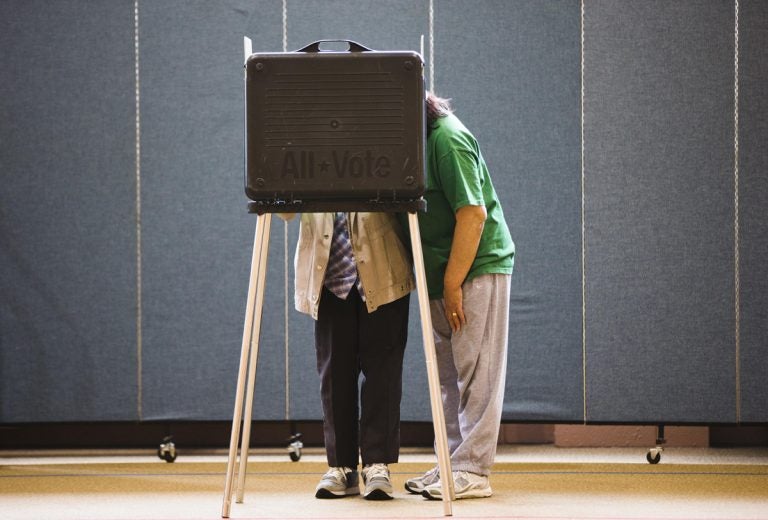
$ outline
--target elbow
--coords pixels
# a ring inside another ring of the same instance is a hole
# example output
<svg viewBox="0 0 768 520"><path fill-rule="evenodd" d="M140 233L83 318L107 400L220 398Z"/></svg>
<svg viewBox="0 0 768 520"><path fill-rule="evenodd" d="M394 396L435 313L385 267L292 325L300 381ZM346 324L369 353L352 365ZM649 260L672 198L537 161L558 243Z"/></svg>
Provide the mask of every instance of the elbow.
<svg viewBox="0 0 768 520"><path fill-rule="evenodd" d="M478 206L473 205L469 206L464 206L458 209L456 213L456 217L457 221L462 220L482 227L487 219L487 211L485 206Z"/></svg>

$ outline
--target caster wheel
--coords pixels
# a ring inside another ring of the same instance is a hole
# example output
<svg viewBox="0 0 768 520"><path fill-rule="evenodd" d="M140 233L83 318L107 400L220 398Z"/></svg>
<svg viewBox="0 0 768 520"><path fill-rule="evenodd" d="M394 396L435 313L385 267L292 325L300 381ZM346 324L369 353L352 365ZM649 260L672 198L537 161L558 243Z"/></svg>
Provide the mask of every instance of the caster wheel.
<svg viewBox="0 0 768 520"><path fill-rule="evenodd" d="M172 437L169 436L164 438L158 449L157 454L160 459L170 463L174 462L176 460L177 456L175 445L172 441Z"/></svg>
<svg viewBox="0 0 768 520"><path fill-rule="evenodd" d="M657 464L660 462L661 458L661 451L658 449L650 449L646 456L647 461L651 464Z"/></svg>
<svg viewBox="0 0 768 520"><path fill-rule="evenodd" d="M301 451L303 447L303 442L301 441L302 435L301 433L297 433L289 438L289 444L287 448L289 452L289 456L292 462L298 462L301 457Z"/></svg>

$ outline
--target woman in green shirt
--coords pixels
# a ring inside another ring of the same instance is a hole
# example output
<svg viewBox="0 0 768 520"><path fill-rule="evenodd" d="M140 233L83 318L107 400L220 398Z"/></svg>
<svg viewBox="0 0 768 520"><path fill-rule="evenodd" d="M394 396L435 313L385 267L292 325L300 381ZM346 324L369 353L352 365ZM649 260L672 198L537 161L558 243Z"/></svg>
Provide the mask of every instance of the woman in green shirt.
<svg viewBox="0 0 768 520"><path fill-rule="evenodd" d="M427 212L418 214L438 365L456 499L491 496L489 474L495 457L505 386L510 281L514 262L515 248L485 162L475 138L452 112L449 102L428 92L426 103L428 127L426 189ZM408 491L433 499L442 499L437 466L420 477L408 480L405 485Z"/></svg>

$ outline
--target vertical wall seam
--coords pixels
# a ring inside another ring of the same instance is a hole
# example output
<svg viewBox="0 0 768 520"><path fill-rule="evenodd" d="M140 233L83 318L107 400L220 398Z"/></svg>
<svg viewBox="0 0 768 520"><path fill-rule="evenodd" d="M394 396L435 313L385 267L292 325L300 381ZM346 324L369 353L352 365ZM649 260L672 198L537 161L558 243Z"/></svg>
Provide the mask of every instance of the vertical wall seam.
<svg viewBox="0 0 768 520"><path fill-rule="evenodd" d="M429 56L430 61L429 72L429 90L435 93L434 78L435 58L434 53L434 0L429 0L429 14L428 18L429 24Z"/></svg>
<svg viewBox="0 0 768 520"><path fill-rule="evenodd" d="M288 242L288 222L284 221L283 235L284 235L283 251L284 255L284 336L285 340L284 347L285 379L285 421L290 420L290 390L289 347L289 287ZM287 52L287 24L288 20L287 7L287 0L282 0L282 48L283 52Z"/></svg>
<svg viewBox="0 0 768 520"><path fill-rule="evenodd" d="M736 422L741 423L741 386L740 345L740 275L739 206L739 0L734 0L734 13L735 17L734 24L734 280L735 356L736 414Z"/></svg>
<svg viewBox="0 0 768 520"><path fill-rule="evenodd" d="M584 25L585 9L584 0L581 0L580 27L580 73L581 77L580 90L580 134L581 155L580 162L581 170L580 174L581 200L581 274L582 296L582 321L581 325L582 359L582 387L583 409L583 422L587 423L587 389L586 366L586 243L585 220L585 155L584 132L584 81L585 61L584 54L585 46Z"/></svg>
<svg viewBox="0 0 768 520"><path fill-rule="evenodd" d="M143 349L142 326L142 265L141 188L141 146L140 142L141 132L140 106L139 31L139 0L134 0L134 43L135 93L135 187L136 191L135 195L136 203L135 207L136 217L136 338L137 360L137 411L138 421L143 419L143 392L142 365Z"/></svg>

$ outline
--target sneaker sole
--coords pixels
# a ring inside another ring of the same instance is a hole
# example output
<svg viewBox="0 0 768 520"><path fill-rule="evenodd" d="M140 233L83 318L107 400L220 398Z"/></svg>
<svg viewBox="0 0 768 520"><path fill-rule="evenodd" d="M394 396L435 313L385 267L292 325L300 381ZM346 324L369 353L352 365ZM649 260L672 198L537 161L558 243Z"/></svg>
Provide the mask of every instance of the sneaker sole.
<svg viewBox="0 0 768 520"><path fill-rule="evenodd" d="M394 498L392 495L381 489L376 489L363 496L367 500L390 500Z"/></svg>
<svg viewBox="0 0 768 520"><path fill-rule="evenodd" d="M419 489L417 488L413 488L409 487L407 483L405 483L404 487L406 491L407 491L412 494L421 495L424 490L424 488Z"/></svg>
<svg viewBox="0 0 768 520"><path fill-rule="evenodd" d="M484 489L482 490L471 490L467 492L460 494L455 494L455 500L463 499L480 498L486 498L492 496L492 489ZM442 496L431 495L428 491L425 490L421 493L424 498L431 500L442 500Z"/></svg>
<svg viewBox="0 0 768 520"><path fill-rule="evenodd" d="M343 498L349 496L355 495L359 495L359 487L349 488L342 492L336 493L327 489L323 488L317 490L315 496L316 498L321 499L332 499Z"/></svg>

